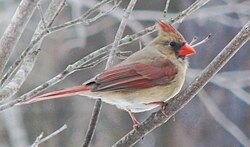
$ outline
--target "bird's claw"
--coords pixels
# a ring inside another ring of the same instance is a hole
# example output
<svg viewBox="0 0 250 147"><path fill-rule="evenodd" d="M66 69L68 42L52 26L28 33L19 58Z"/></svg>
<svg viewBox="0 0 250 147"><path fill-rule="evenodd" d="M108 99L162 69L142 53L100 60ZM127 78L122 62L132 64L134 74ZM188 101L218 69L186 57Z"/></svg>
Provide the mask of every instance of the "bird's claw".
<svg viewBox="0 0 250 147"><path fill-rule="evenodd" d="M162 102L160 106L161 106L161 111L166 117L167 115L165 111L168 104L169 103Z"/></svg>
<svg viewBox="0 0 250 147"><path fill-rule="evenodd" d="M166 116L168 115L166 114L165 110L167 106L169 104L162 101L160 101L158 102L145 103L145 105L159 105L160 107L161 112Z"/></svg>
<svg viewBox="0 0 250 147"><path fill-rule="evenodd" d="M138 130L138 128L139 124L134 124L133 127L133 129Z"/></svg>

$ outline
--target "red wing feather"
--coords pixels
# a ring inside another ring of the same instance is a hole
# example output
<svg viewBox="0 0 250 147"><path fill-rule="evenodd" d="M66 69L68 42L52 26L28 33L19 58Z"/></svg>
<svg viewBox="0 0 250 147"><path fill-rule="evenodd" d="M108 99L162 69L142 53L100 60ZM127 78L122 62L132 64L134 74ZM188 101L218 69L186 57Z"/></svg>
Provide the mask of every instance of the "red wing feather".
<svg viewBox="0 0 250 147"><path fill-rule="evenodd" d="M105 71L97 76L96 79L99 82L103 82L107 81L106 82L114 80L120 78L118 79L123 78L125 78L131 76L133 76L137 74L135 70L131 70L131 65L125 65L121 66L115 66Z"/></svg>
<svg viewBox="0 0 250 147"><path fill-rule="evenodd" d="M154 86L165 85L170 83L174 78L177 73L177 70L173 64L168 60L163 60L165 61L161 61L162 63L153 64L149 65L149 64L138 63L123 65L115 66L105 71L97 76L94 81L92 81L86 84L86 85L91 87L91 91L95 92L96 91L127 91L140 89L149 88Z"/></svg>

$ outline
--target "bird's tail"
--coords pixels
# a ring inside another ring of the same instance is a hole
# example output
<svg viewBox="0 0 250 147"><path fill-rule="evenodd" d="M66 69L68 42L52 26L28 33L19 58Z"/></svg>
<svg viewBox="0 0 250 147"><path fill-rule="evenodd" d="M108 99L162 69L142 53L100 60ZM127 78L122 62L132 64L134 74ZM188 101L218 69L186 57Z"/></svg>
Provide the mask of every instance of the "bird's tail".
<svg viewBox="0 0 250 147"><path fill-rule="evenodd" d="M52 99L60 98L68 96L76 95L87 91L90 90L89 88L84 85L79 85L81 86L76 86L64 89L54 91L40 95L29 100L24 102L18 103L18 105L27 104L29 104L41 101Z"/></svg>

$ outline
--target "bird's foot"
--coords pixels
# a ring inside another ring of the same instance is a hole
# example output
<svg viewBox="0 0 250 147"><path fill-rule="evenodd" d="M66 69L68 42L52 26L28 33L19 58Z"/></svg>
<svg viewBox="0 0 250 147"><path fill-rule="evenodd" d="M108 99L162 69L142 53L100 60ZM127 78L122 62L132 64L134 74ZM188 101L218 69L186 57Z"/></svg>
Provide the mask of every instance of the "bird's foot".
<svg viewBox="0 0 250 147"><path fill-rule="evenodd" d="M166 106L167 108L168 103L161 101L157 101L159 102L155 102L145 103L145 105L159 105L160 107L161 112L165 115L167 115L165 112Z"/></svg>
<svg viewBox="0 0 250 147"><path fill-rule="evenodd" d="M134 114L134 113L129 111L130 116L133 122L133 127L136 131L137 130L140 123L136 118Z"/></svg>

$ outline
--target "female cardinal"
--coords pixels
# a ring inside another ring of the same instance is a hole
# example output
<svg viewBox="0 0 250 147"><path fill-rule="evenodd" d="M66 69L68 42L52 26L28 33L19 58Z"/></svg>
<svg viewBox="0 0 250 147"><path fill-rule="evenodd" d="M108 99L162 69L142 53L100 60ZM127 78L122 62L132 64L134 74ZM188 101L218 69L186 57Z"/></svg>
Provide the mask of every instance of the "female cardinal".
<svg viewBox="0 0 250 147"><path fill-rule="evenodd" d="M160 105L162 110L165 107L164 102L176 95L180 90L184 82L186 71L188 65L186 57L188 55L194 54L195 50L188 44L179 32L170 25L160 21L158 23L159 31L158 36L151 43L141 50L133 54L121 63L106 70L96 76L92 79L82 84L82 85L55 91L38 96L24 103L26 104L44 100L76 95L81 95L96 99L100 98L107 103L115 105L119 108L128 111L135 126L139 124L133 113L146 111L150 110Z"/></svg>

